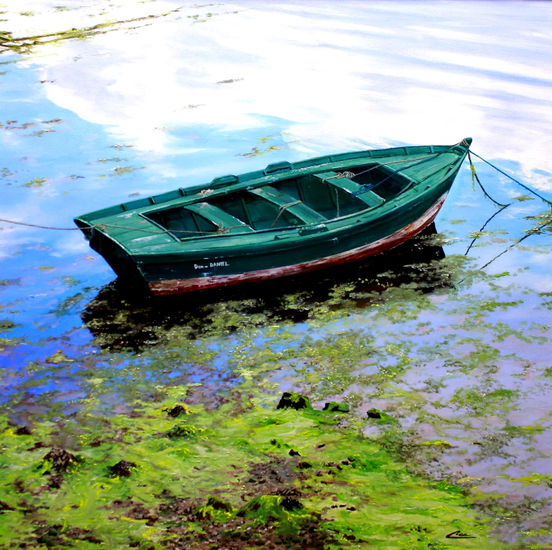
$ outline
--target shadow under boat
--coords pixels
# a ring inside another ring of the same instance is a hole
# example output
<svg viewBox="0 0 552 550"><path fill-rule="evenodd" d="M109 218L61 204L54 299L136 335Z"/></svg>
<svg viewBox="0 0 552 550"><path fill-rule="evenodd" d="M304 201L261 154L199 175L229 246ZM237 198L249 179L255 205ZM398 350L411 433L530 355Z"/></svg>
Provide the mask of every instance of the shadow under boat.
<svg viewBox="0 0 552 550"><path fill-rule="evenodd" d="M410 284L423 293L451 286L450 275L438 265L445 255L433 224L418 236L391 250L361 261L312 273L255 283L203 291L179 296L155 297L145 294L143 288L131 288L123 281L117 280L105 286L81 313L82 320L102 348L114 350L127 349L138 350L148 345L161 343L167 330L177 326L186 327L191 339L212 333L222 307L225 313L231 312L236 314L224 328L228 333L241 327L235 324L237 318L246 323L249 318L256 326L278 322L303 322L311 316L314 304L318 307L326 305L332 310L367 308L384 289Z"/></svg>

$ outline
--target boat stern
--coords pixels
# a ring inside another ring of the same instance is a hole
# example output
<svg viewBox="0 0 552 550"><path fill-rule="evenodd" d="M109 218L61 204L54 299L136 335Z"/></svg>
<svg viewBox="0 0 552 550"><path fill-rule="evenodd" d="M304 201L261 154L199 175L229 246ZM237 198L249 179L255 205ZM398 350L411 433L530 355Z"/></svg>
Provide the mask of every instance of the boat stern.
<svg viewBox="0 0 552 550"><path fill-rule="evenodd" d="M132 256L121 245L102 230L102 226L86 219L86 215L74 219L75 224L83 233L89 244L92 249L102 256L120 279L134 282L143 281L143 276L139 270Z"/></svg>

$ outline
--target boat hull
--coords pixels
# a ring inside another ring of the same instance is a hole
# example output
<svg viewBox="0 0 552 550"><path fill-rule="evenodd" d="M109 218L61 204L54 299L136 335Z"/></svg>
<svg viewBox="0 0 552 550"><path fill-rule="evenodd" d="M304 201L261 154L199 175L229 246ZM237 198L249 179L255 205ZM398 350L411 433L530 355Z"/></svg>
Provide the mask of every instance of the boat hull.
<svg viewBox="0 0 552 550"><path fill-rule="evenodd" d="M171 279L150 282L148 286L151 293L157 296L166 296L249 283L256 283L279 278L299 275L355 262L387 251L413 238L433 223L446 198L446 193L419 218L390 235L356 248L317 259L300 263L265 269L260 269L229 275L217 275L191 278Z"/></svg>
<svg viewBox="0 0 552 550"><path fill-rule="evenodd" d="M414 237L432 223L438 213L468 151L472 139L450 146L419 146L339 154L295 163L276 163L261 171L215 179L209 184L174 191L118 205L84 215L75 220L90 241L91 247L103 256L122 280L142 281L154 296L173 295L292 276L351 263L389 250Z"/></svg>

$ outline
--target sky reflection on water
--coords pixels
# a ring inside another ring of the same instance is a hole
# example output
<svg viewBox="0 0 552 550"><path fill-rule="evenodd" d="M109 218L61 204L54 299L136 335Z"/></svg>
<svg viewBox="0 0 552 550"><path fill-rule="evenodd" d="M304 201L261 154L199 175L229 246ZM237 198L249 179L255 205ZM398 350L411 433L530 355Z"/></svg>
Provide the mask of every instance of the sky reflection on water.
<svg viewBox="0 0 552 550"><path fill-rule="evenodd" d="M199 7L188 1L127 2L115 7L103 2L61 10L48 0L26 1L24 16L19 2L10 0L2 8L3 26L17 37L153 15L159 16L118 25L98 35L36 47L24 54L3 53L0 57L0 218L70 229L75 215L118 202L206 181L223 174L250 171L280 160L298 160L331 152L406 144L453 143L472 135L474 150L527 184L552 198L552 34L552 5L540 2L423 2L362 2L238 2ZM427 397L427 412L447 420L402 417L422 437L447 437L457 445L448 458L448 469L484 478L486 490L504 490L503 476L545 471L550 454L550 369L547 343L550 338L552 278L550 271L550 233L530 236L486 267L488 274L508 273L491 285L479 282L430 291L415 320L381 315L376 308L353 309L326 323L299 311L295 327L280 319L259 325L260 341L300 349L311 335L369 334L384 345L418 336L410 354L421 359L394 382L401 391ZM5 404L18 399L18 410L39 411L50 401L73 402L99 384L115 384L116 375L142 389L163 377L209 384L221 392L239 369L239 337L221 337L202 360L190 346L190 361L157 368L136 353L102 348L99 336L82 324L83 312L114 275L76 231L51 231L0 223L0 321L14 323L0 335L11 340L0 348ZM534 222L524 218L548 211L539 199L517 200L527 192L476 159L480 178L494 199L513 203L491 222L470 252L474 268L485 264L522 237ZM436 221L446 256L461 255L496 208L473 183L466 164ZM466 423L446 423L465 411L449 404L454 397L469 409L460 390L485 382L518 392L514 408L506 415L468 413ZM521 437L503 442L504 455L476 459L502 432L504 425L543 427L530 443ZM500 355L468 372L464 368L476 346L500 348ZM389 392L361 404L360 411L376 404L407 411L409 406ZM540 484L516 486L520 496L550 497L550 489ZM472 310L487 299L512 303L477 318ZM286 388L302 383L296 372L278 372L272 377ZM382 387L367 379L351 389L366 394ZM132 309L117 294L108 313ZM270 322L281 323L279 340L270 334ZM364 372L374 374L379 369L366 358ZM482 439L475 448L469 440L472 428ZM527 343L507 331L512 329L528 336ZM60 350L69 361L54 362ZM134 360L151 370L129 367Z"/></svg>

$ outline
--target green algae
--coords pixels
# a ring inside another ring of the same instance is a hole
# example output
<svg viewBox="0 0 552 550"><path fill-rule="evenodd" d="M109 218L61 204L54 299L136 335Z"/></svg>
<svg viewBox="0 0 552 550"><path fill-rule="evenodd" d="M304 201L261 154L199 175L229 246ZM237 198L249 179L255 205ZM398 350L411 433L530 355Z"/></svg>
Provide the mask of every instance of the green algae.
<svg viewBox="0 0 552 550"><path fill-rule="evenodd" d="M240 156L251 158L270 153L283 149L283 147L278 145L271 145L263 149L259 149L258 147L254 146L249 152L241 154Z"/></svg>
<svg viewBox="0 0 552 550"><path fill-rule="evenodd" d="M30 188L35 188L42 187L48 180L45 178L36 177L22 185L25 187Z"/></svg>
<svg viewBox="0 0 552 550"><path fill-rule="evenodd" d="M552 487L552 476L545 474L541 474L533 472L531 474L513 479L511 480L518 483L522 483L523 485L544 484L548 486L548 487Z"/></svg>
<svg viewBox="0 0 552 550"><path fill-rule="evenodd" d="M207 411L201 406L186 406L186 424L168 414L189 390L183 386L165 390L165 399L158 402L136 402L131 414L106 417L98 413L91 399L75 418L16 427L4 418L0 425L0 475L2 490L0 540L2 546L24 543L47 548L91 547L99 543L110 547L197 548L224 547L224 541L242 541L235 548L257 547L260 541L272 541L277 549L309 540L318 548L491 548L500 547L487 538L487 528L476 520L457 486L418 479L377 442L359 435L357 430L335 427L344 413L303 409L277 409L264 397L257 406L241 408L230 402L217 410ZM455 532L468 533L473 539L464 538L459 545L450 534ZM167 437L171 430L184 427L185 436Z"/></svg>
<svg viewBox="0 0 552 550"><path fill-rule="evenodd" d="M150 24L152 20L174 14L182 10L182 6L169 11L159 14L133 18L116 21L107 21L91 26L85 26L78 28L73 28L51 33L40 34L29 36L15 36L10 32L5 32L0 35L0 54L9 51L19 53L28 53L38 46L57 43L61 41L77 39L84 40L90 37L116 30L134 28L128 25L145 25ZM34 12L24 12L19 15L35 15Z"/></svg>
<svg viewBox="0 0 552 550"><path fill-rule="evenodd" d="M399 423L397 419L388 414L383 411L379 410L375 408L370 408L366 414L369 419L371 424L376 423L374 424L381 425L398 425Z"/></svg>
<svg viewBox="0 0 552 550"><path fill-rule="evenodd" d="M350 406L346 403L341 403L336 401L333 401L326 403L323 410L326 410L330 412L339 412L346 413L350 412Z"/></svg>
<svg viewBox="0 0 552 550"><path fill-rule="evenodd" d="M253 158L276 151L284 149L287 144L282 141L281 135L269 135L258 138L257 140L263 147L257 146L253 146L250 151L245 153L241 153L238 155L248 158ZM283 143L281 144L273 144L266 146L267 142L273 140L277 140ZM235 82L242 79L228 80L219 82L219 84L224 83L228 83Z"/></svg>
<svg viewBox="0 0 552 550"><path fill-rule="evenodd" d="M515 390L511 390L503 388L499 388L491 390L485 387L481 388L462 388L455 392L451 400L452 403L459 407L466 408L470 408L475 416L480 416L506 412L508 409L514 407L513 402L519 392Z"/></svg>
<svg viewBox="0 0 552 550"><path fill-rule="evenodd" d="M11 330L18 326L18 324L8 319L0 319L0 332L3 332Z"/></svg>
<svg viewBox="0 0 552 550"><path fill-rule="evenodd" d="M111 453L102 464L101 475L128 488L123 494L109 493L108 514L119 519L118 532L128 533L122 544L167 546L176 540L188 548L245 540L244 547L260 547L266 539L293 546L295 538L318 537L319 547L490 548L494 546L469 525L450 518L450 528L436 532L420 510L402 516L401 507L410 498L426 502L437 497L432 493L403 493L403 485L412 479L464 501L457 486L417 479L409 470L427 471L427 465L459 450L458 443L443 432L426 438L399 428L405 419L442 427L446 420L438 415L444 405L458 414L454 422L470 433L470 420L509 413L515 406L519 393L492 382L502 361L519 362L514 354L506 354L498 343L511 339L538 344L540 336L504 322L482 321L476 306L481 296L465 294L461 302L451 295L436 308L421 289L407 287L405 291L387 293L388 302L378 307L380 293L371 291L367 307L355 313L349 309L350 296L358 287L347 282L330 286L327 299L315 303L308 291L292 292L281 298L287 308L267 311L266 302L252 297L200 305L194 314L192 307L176 320L168 313L166 325L149 320L130 303L121 308L108 306L112 327L122 334L129 330L151 331L149 343L139 347L139 356L128 354L133 363L117 374L118 383L98 372L91 381L98 397L111 394L130 379L134 392L148 388L145 372L164 383L162 375L178 365L208 365L221 355L211 345L217 341L224 350L225 381L246 380L234 394L223 393L228 403L219 412L233 427L214 420L219 411L208 413L190 404L180 418L166 418L183 396L158 404L162 414L149 402L132 411L125 424L111 430L109 418L93 429L92 449L110 447ZM318 432L345 425L356 438L367 427L377 427L379 436L367 441L385 452L394 464L383 464L378 453L363 464L371 473L384 471L388 483L394 483L393 498L370 488L383 486L379 478L347 477L354 469L341 461L356 457L350 444L339 438L337 445L347 453L315 461L318 445L331 450L324 438L309 446L297 424L313 413ZM270 375L281 370L291 373L294 388L306 390L311 398L310 411L277 411L298 415L293 423L271 412L263 393L271 387ZM63 523L43 517L35 522L32 537L45 537L62 548L66 539L83 546L83 536L116 544L109 530L68 518L66 531L54 527ZM510 425L487 434L471 431L477 459L508 458L508 446L514 438L540 430ZM160 452L172 472L184 467L176 479L144 498L136 487L146 472L162 467L143 460ZM513 513L505 495L491 495L471 487L468 501L499 521ZM425 312L441 314L444 307L460 318L444 332L444 340L423 346L416 339L431 331ZM439 358L448 374L414 389L404 385L405 377L424 362ZM376 399L380 418L348 419L346 414L313 411L336 397L354 411ZM430 402L423 391L439 393L452 373L480 377L476 384ZM487 313L500 313L518 308L518 300L482 301ZM305 313L305 331L299 338L284 314L289 311ZM124 460L135 465L128 477L111 477L108 469ZM86 428L75 428L68 451L86 459L78 432ZM143 415L162 419L155 429L134 432ZM93 318L111 350L114 335L105 335L103 319ZM405 320L397 333L385 334L385 327L396 326L403 310ZM286 496L301 504L289 510L281 504ZM518 486L547 487L534 476L531 483L517 482ZM97 522L113 526L114 520L100 514ZM194 486L189 492L174 492L174 486ZM42 484L49 487L60 481L46 476ZM143 447L151 437L160 447ZM138 531L125 530L125 524L138 524ZM83 461L70 477L88 467ZM260 433L267 434L262 446L257 444ZM490 286L497 278L485 277L483 282ZM523 523L525 513L520 509L516 519ZM390 524L383 520L389 517L401 520ZM260 488L270 486L270 492L259 494ZM210 457L218 466L205 464ZM236 486L248 489L235 494ZM86 427L80 416L74 420ZM468 337L468 329L479 333Z"/></svg>
<svg viewBox="0 0 552 550"><path fill-rule="evenodd" d="M3 351L11 347L14 347L24 342L24 339L21 337L16 337L10 338L0 337L0 351Z"/></svg>
<svg viewBox="0 0 552 550"><path fill-rule="evenodd" d="M91 287L86 287L78 292L64 299L56 305L56 307L50 312L55 314L56 316L61 317L69 313L70 311L82 306L83 302L89 298L89 295L92 289ZM75 286L80 283L73 278L61 277L60 278L66 286L71 287Z"/></svg>
<svg viewBox="0 0 552 550"><path fill-rule="evenodd" d="M45 363L52 364L56 364L68 362L73 361L73 359L71 359L64 354L61 350L57 350L55 353L45 359Z"/></svg>
<svg viewBox="0 0 552 550"><path fill-rule="evenodd" d="M115 349L122 336L130 333L139 345L136 327L148 324L147 339L149 344L156 342L162 344L168 341L167 331L175 327L187 331L191 338L220 337L238 332L244 334L259 329L283 341L288 339L283 329L305 320L313 327L350 317L354 312L372 308L383 319L388 315L414 317L432 306L425 295L429 290L448 285L449 267L439 269L432 263L416 263L416 269L403 269L413 254L431 257L436 253L432 244L426 236L415 239L416 247L402 247L386 257L386 262L377 259L357 268L352 274L350 270L340 270L316 277L316 285L309 284L312 279L283 281L276 285L264 287L266 291L213 293L196 300L192 297L181 300L159 301L121 293L115 285L105 288L89 304L83 314L83 319L102 348ZM268 357L257 364L266 364L279 359L278 355L270 356L271 351L266 351ZM342 346L347 346L347 339L354 336L351 331L341 335ZM415 284L416 288L394 291L393 286ZM367 347L363 345L357 355L360 360Z"/></svg>
<svg viewBox="0 0 552 550"><path fill-rule="evenodd" d="M121 176L127 174L132 173L137 170L143 169L143 167L141 168L129 166L118 166L112 169L112 173L109 174L109 176Z"/></svg>
<svg viewBox="0 0 552 550"><path fill-rule="evenodd" d="M109 19L91 26L75 27L54 32L25 36L16 36L10 31L0 31L0 54L7 52L26 54L33 52L37 47L50 44L54 44L67 40L85 40L94 36L120 30L131 30L150 25L156 20L179 14L188 7L183 5L175 8L142 16L119 20ZM210 11L202 14L194 14L185 16L195 23L202 23L210 20L214 17L221 14L234 14L239 12L235 10L216 13ZM80 9L84 6L53 6L54 10L60 14L68 11ZM89 17L110 16L107 10L99 11L88 13ZM18 13L19 15L28 17L39 16L39 12L26 10ZM208 6L194 6L194 8L204 8ZM122 7L111 4L108 7Z"/></svg>

